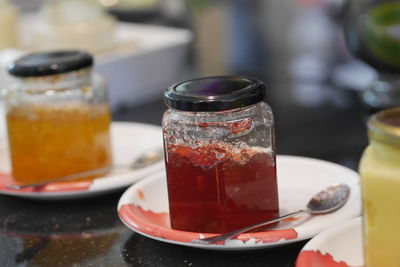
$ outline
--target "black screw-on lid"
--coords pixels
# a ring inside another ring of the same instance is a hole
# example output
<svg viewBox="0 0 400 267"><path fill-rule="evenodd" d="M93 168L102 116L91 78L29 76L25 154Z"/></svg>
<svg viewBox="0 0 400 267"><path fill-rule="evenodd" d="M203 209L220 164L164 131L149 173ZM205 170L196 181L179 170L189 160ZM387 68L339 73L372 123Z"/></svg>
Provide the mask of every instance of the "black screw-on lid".
<svg viewBox="0 0 400 267"><path fill-rule="evenodd" d="M9 64L7 68L9 73L14 76L21 77L34 77L58 74L69 72L92 66L93 64L93 57L88 53L84 51L74 50L70 50L68 51L55 51L39 53L32 53L24 56Z"/></svg>
<svg viewBox="0 0 400 267"><path fill-rule="evenodd" d="M214 77L207 77L190 80L175 84L166 90L164 94L165 104L171 108L184 111L196 111L200 112L205 111L219 111L228 110L245 107L262 101L265 99L266 93L266 88L264 83L254 78L243 76L218 76Z"/></svg>

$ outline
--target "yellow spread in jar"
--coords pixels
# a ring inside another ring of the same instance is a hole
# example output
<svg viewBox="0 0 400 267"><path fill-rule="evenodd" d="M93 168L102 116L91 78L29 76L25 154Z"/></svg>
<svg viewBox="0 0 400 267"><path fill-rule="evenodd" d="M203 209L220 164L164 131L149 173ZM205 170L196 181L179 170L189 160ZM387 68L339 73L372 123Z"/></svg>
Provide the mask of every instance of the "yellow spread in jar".
<svg viewBox="0 0 400 267"><path fill-rule="evenodd" d="M366 266L371 267L396 267L400 266L400 255L399 251L400 237L400 214L399 210L400 206L400 136L396 135L400 131L400 127L396 121L400 122L400 109L394 109L397 113L397 120L393 110L381 114L370 120L369 130L370 132L370 144L364 153L360 165L360 173L362 181L364 228L364 250Z"/></svg>

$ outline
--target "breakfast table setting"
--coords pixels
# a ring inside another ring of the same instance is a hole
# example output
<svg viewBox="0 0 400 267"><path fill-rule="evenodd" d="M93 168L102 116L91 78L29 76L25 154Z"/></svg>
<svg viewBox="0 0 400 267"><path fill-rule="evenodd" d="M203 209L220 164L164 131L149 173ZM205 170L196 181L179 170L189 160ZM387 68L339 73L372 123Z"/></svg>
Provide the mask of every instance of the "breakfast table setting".
<svg viewBox="0 0 400 267"><path fill-rule="evenodd" d="M361 236L357 243L344 230L312 246L308 241L323 231L333 228L351 220L353 229L344 229L354 235L359 231L361 208L359 178L357 171L358 158L367 142L361 108L355 95L350 91L346 96L356 104L346 109L324 105L317 108L304 108L298 103L279 105L281 99L268 96L276 119L277 154L276 159L280 215L307 208L307 204L314 195L332 185L343 183L349 187L349 194L337 210L325 215L300 214L284 219L272 231L243 233L222 243L210 244L195 243L193 239L202 239L214 234L199 234L172 229L169 222L167 189L164 159L157 159L146 166L136 169L125 168L148 153L163 147L161 119L167 108L162 97L146 104L113 113L111 125L111 140L113 147L113 158L116 168L106 177L100 177L90 182L86 181L73 182L57 181L20 189L2 186L0 199L1 243L2 248L0 258L1 266L296 266L326 266L330 265L307 265L307 255L322 250L320 262L351 261L357 266L361 258ZM353 141L345 148L335 145L349 136L350 131ZM277 83L268 86L280 90L291 90L288 86ZM338 237L336 248L325 248L324 244L331 244ZM353 249L349 259L346 253L349 249ZM354 250L359 244L359 252ZM310 255L317 258L321 254Z"/></svg>
<svg viewBox="0 0 400 267"><path fill-rule="evenodd" d="M398 175L400 154L400 101L397 89L399 4L395 1L337 1L331 0L266 2L262 1L138 1L137 6L127 1L61 0L23 11L26 4L0 0L2 16L15 32L0 28L0 266L173 266L356 267L397 266L396 237Z"/></svg>
<svg viewBox="0 0 400 267"><path fill-rule="evenodd" d="M168 241L161 241L156 238L149 238L126 227L118 217L117 204L121 201L132 201L136 194L130 195L128 190L120 200L123 189L88 198L49 200L27 199L4 195L0 196L1 206L1 236L3 247L0 258L3 266L19 266L16 264L30 264L42 266L68 266L74 263L78 266L232 266L294 266L297 256L308 240L316 234L318 224L310 227L308 235L280 244L268 243L259 247L250 243L242 249L234 245L234 251L204 249ZM326 171L338 172L337 177L344 180L348 178L358 190L358 176L351 170L341 166L313 159L309 162L304 162L304 156L278 156L277 164L298 164L298 170L286 170L289 179L286 194L286 201L290 201L290 196L303 201L292 205L300 207L307 202L310 196L331 183L331 181L324 181L312 188L313 180L327 176ZM326 161L340 160L352 164L350 151L355 161L358 151L353 147L345 152L341 149L330 151L330 155L320 154ZM132 122L133 125L161 132L156 125L163 108L159 108L159 113L148 117L136 115L137 120ZM123 120L127 117L132 118L142 109L149 111L161 105L161 100L148 105L116 114L115 116ZM141 187L146 188L145 182L160 183L156 190L165 190L163 178L157 170L142 180ZM146 199L155 205L160 204L164 207L166 204L165 199L157 200L152 198L166 198L165 191L151 193ZM307 169L302 171L302 163L317 167L326 166L326 170L315 170L315 178L307 177ZM318 144L328 138L325 134L317 141L318 135L313 136L317 149L308 148L311 156L315 157L318 151ZM152 121L154 126L143 125L143 120ZM306 196L300 196L302 187L308 190ZM288 150L283 153L292 155L297 152ZM350 123L340 120L339 127ZM357 122L358 116L346 117ZM365 142L365 138L360 131L360 140ZM116 125L131 125L126 121ZM359 210L349 216L355 216L360 214ZM332 131L332 138L340 138ZM338 224L331 218L328 223ZM287 139L291 143L290 135L284 135ZM309 135L301 136L308 140ZM280 128L276 130L279 138ZM338 113L342 118L346 115ZM292 120L298 120L298 115ZM161 165L158 171L163 170ZM291 181L294 187L290 188ZM145 188L141 191L146 194ZM297 136L296 140L302 137ZM360 142L360 147L364 144ZM134 188L129 191L134 192Z"/></svg>

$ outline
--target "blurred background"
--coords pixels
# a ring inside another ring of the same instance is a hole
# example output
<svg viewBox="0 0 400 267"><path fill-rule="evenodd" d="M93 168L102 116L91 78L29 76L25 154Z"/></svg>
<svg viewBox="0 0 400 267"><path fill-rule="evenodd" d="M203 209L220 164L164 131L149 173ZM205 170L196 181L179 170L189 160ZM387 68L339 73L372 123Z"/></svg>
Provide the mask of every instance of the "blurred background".
<svg viewBox="0 0 400 267"><path fill-rule="evenodd" d="M345 0L84 0L0 0L0 89L9 87L14 81L7 73L5 66L19 56L29 52L53 49L86 49L95 56L95 70L107 78L109 86L109 96L114 120L141 122L160 125L165 106L162 99L163 91L173 83L192 78L211 75L249 75L260 79L267 84L267 101L275 114L277 153L316 158L338 163L356 170L362 153L367 144L366 118L371 112L385 107L393 98L377 97L376 90L386 97L388 89L375 69L353 56L348 49L343 28L343 24L355 25L345 17ZM103 198L97 198L85 206L80 202L48 204L44 210L41 202L25 202L4 197L2 217L3 232L26 230L37 233L38 229L47 234L58 229L54 225L71 235L50 240L40 236L10 237L3 235L0 245L1 266L14 266L14 262L32 261L34 266L54 266L55 255L96 266L112 265L115 261L148 266L175 265L191 259L207 264L211 261L225 263L226 254L203 254L196 250L169 247L135 235L120 224L115 209L119 194ZM257 251L253 254L228 255L238 266L250 258L261 264L278 257L293 264L303 243L285 249ZM107 229L92 236L73 235L89 228ZM6 136L4 117L0 100L0 139ZM112 246L116 236L111 229L121 232L122 239ZM105 250L95 255L89 252L91 247ZM29 252L17 254L15 259L8 256L27 248ZM35 253L47 246L41 255L35 258ZM82 249L78 244L86 245L91 242L87 249ZM8 160L0 153L0 160ZM389 104L398 106L400 102ZM391 77L397 82L396 76Z"/></svg>
<svg viewBox="0 0 400 267"><path fill-rule="evenodd" d="M352 56L347 48L342 27L344 19L343 0L282 0L278 1L246 0L55 0L16 0L10 1L0 0L0 58L3 65L19 55L31 51L65 48L80 48L88 50L95 55L96 62L95 69L108 79L110 99L115 120L131 120L159 124L165 107L162 102L162 93L167 86L179 81L200 76L235 74L250 75L265 81L268 87L268 102L273 108L277 123L278 153L308 156L327 159L355 168L366 142L365 118L369 113L371 103L365 100L365 93L379 75L373 68ZM1 86L13 83L2 67ZM338 148L346 149L346 153Z"/></svg>

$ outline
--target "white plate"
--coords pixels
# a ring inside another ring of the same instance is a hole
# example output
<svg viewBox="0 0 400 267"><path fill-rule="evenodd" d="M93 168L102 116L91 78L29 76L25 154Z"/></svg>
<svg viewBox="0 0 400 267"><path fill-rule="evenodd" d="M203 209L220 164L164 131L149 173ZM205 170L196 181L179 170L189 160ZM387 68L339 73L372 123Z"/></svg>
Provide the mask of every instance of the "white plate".
<svg viewBox="0 0 400 267"><path fill-rule="evenodd" d="M297 259L296 267L359 267L364 265L362 246L362 221L361 217L357 217L333 228L324 231L309 241L301 251Z"/></svg>
<svg viewBox="0 0 400 267"><path fill-rule="evenodd" d="M241 234L237 238L228 241L224 244L206 245L193 244L190 240L213 235L211 234L180 231L171 229L169 221L167 189L165 171L160 172L131 186L122 196L118 205L119 218L131 229L143 235L160 241L187 246L210 249L231 250L253 249L277 246L311 238L323 230L346 220L360 215L361 210L360 199L359 177L357 173L342 166L321 160L292 156L277 156L277 168L280 205L280 213L284 214L304 208L311 197L325 187L338 183L347 183L351 189L350 197L346 204L339 210L330 214L312 217L308 215L298 216L280 223L276 228L268 231Z"/></svg>
<svg viewBox="0 0 400 267"><path fill-rule="evenodd" d="M95 179L93 181L75 182L65 182L51 183L43 187L35 189L29 188L21 190L15 190L7 188L4 186L15 183L10 175L10 168L8 162L8 156L4 153L6 149L4 141L0 146L0 194L13 195L23 197L46 199L57 199L76 198L97 195L127 187L142 178L164 169L164 162L161 161L144 168L115 174L111 173L107 176ZM130 163L146 151L159 148L162 149L162 134L161 127L142 123L112 122L111 127L112 149L114 165L126 165Z"/></svg>

